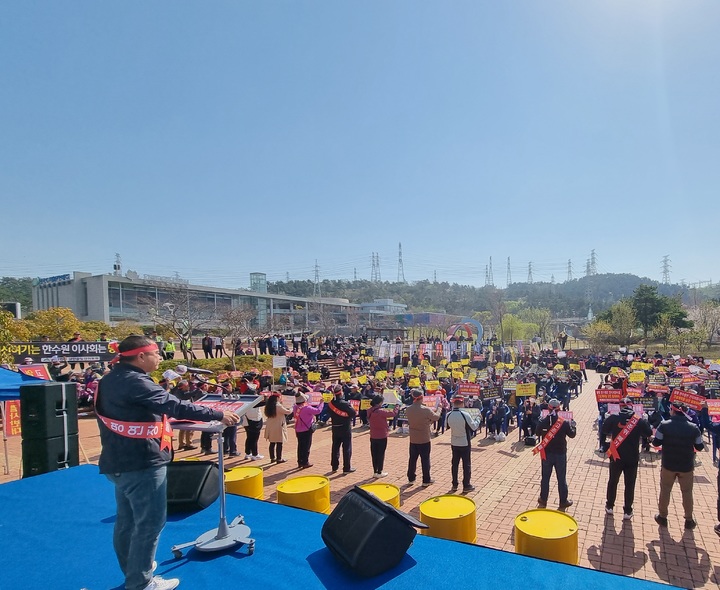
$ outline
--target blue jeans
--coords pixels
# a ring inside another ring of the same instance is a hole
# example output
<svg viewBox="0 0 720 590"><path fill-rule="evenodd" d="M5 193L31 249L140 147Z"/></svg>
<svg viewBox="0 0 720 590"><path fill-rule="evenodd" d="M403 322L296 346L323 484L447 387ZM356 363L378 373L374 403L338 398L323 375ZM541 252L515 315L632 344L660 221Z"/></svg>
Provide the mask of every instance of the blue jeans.
<svg viewBox="0 0 720 590"><path fill-rule="evenodd" d="M113 544L121 570L125 576L125 590L142 590L152 581L152 565L156 552L159 536L166 522L167 496L167 466L160 466L137 471L105 475L115 486L115 494L117 506L117 515L114 529Z"/></svg>
<svg viewBox="0 0 720 590"><path fill-rule="evenodd" d="M568 487L566 479L567 457L566 453L550 453L548 452L545 459L541 461L541 473L540 500L546 504L549 494L549 482L554 467L558 483L558 491L560 504L564 504L568 498Z"/></svg>

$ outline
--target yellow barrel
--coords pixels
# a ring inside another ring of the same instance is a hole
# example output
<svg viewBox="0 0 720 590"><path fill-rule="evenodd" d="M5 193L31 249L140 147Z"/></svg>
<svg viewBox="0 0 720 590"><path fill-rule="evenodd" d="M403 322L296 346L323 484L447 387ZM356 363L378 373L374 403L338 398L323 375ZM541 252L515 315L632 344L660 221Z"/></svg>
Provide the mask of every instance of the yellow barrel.
<svg viewBox="0 0 720 590"><path fill-rule="evenodd" d="M515 553L575 565L579 563L578 544L578 526L575 519L563 512L543 509L535 509L521 513L515 518Z"/></svg>
<svg viewBox="0 0 720 590"><path fill-rule="evenodd" d="M421 534L441 538L471 543L475 543L477 537L476 506L472 499L456 495L442 495L425 501L420 504L420 521L429 525L429 529L421 529Z"/></svg>
<svg viewBox="0 0 720 590"><path fill-rule="evenodd" d="M376 496L381 500L388 503L396 508L400 508L400 489L395 485L383 483L371 483L362 485L360 487L365 490Z"/></svg>
<svg viewBox="0 0 720 590"><path fill-rule="evenodd" d="M281 483L277 487L277 502L283 505L296 507L326 514L330 514L330 483L327 477L316 475L310 475L308 476L301 476L289 479Z"/></svg>
<svg viewBox="0 0 720 590"><path fill-rule="evenodd" d="M260 467L245 466L234 468L225 474L225 484L226 492L232 494L262 500L264 499L263 475L263 471Z"/></svg>

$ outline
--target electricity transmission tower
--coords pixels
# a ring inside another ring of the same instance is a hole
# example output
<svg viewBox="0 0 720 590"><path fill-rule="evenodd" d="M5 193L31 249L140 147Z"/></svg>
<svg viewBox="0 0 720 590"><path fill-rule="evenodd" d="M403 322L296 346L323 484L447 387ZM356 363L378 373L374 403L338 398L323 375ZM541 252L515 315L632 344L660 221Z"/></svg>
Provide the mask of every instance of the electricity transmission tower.
<svg viewBox="0 0 720 590"><path fill-rule="evenodd" d="M321 296L319 268L317 259L315 260L314 273L313 297L319 297Z"/></svg>
<svg viewBox="0 0 720 590"><path fill-rule="evenodd" d="M507 260L507 269L506 286L509 286L512 282L511 272L511 268L510 257L508 257Z"/></svg>
<svg viewBox="0 0 720 590"><path fill-rule="evenodd" d="M400 242L399 244L398 269L397 283L401 283L400 282L404 283L406 282L404 274L403 262L402 257L402 246Z"/></svg>
<svg viewBox="0 0 720 590"><path fill-rule="evenodd" d="M529 262L528 265L528 274L527 283L529 284L533 284L533 277L532 266L532 262Z"/></svg>
<svg viewBox="0 0 720 590"><path fill-rule="evenodd" d="M670 268L671 270L669 255L664 255L662 262L662 280L663 284L670 284Z"/></svg>
<svg viewBox="0 0 720 590"><path fill-rule="evenodd" d="M571 259L568 259L567 274L567 281L569 281L573 280L572 262Z"/></svg>

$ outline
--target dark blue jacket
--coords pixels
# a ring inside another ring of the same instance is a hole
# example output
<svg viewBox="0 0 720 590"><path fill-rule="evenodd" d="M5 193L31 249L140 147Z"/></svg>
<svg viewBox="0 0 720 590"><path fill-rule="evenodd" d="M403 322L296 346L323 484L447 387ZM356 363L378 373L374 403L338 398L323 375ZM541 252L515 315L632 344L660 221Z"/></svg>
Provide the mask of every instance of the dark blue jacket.
<svg viewBox="0 0 720 590"><path fill-rule="evenodd" d="M153 381L143 370L126 363L119 363L112 371L101 379L96 402L96 410L99 415L119 421L153 423L162 421L163 414L175 418L202 421L220 420L224 417L222 412L182 401L167 392ZM98 420L102 446L99 463L100 473L120 473L134 471L166 464L171 461L171 450L160 450L160 439L135 439L120 435L107 428L102 421Z"/></svg>

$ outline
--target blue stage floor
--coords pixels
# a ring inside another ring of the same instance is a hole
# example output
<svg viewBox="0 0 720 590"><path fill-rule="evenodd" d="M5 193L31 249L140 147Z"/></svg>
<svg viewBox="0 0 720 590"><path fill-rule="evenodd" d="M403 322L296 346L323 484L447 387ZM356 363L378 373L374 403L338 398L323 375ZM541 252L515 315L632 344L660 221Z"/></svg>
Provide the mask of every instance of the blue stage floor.
<svg viewBox="0 0 720 590"><path fill-rule="evenodd" d="M245 547L223 554L189 552L180 560L174 560L170 549L173 544L189 541L217 526L219 511L217 503L197 514L169 521L162 535L157 555L159 574L182 579L181 588L199 590L221 587L255 587L264 589L303 590L317 588L417 590L421 588L470 588L486 587L531 590L567 588L582 589L641 590L668 586L525 557L481 547L418 536L399 566L383 575L368 580L354 578L336 562L321 540L320 530L326 516L269 503L228 495L228 521L242 513L257 542L255 554L249 557ZM112 531L115 513L112 485L92 466L81 466L0 486L0 546L3 552L0 573L0 589L102 590L122 588L122 577L112 549Z"/></svg>

